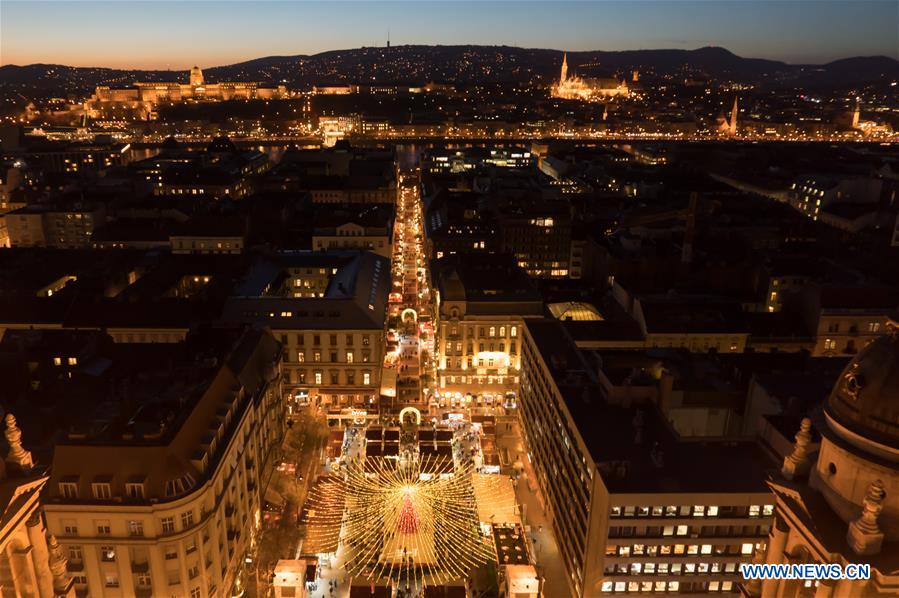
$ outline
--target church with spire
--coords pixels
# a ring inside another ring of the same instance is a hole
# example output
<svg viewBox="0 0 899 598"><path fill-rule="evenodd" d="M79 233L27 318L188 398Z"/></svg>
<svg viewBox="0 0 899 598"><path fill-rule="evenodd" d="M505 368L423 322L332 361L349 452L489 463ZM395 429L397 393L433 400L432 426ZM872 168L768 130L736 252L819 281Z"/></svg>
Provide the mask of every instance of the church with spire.
<svg viewBox="0 0 899 598"><path fill-rule="evenodd" d="M626 80L620 80L613 78L584 78L574 75L569 75L569 70L566 51L563 55L559 81L551 87L551 95L558 98L588 101L598 101L617 96L627 96L629 92Z"/></svg>
<svg viewBox="0 0 899 598"><path fill-rule="evenodd" d="M738 128L738 118L739 112L738 97L735 96L729 118L725 118L723 115L719 116L718 123L718 130L719 134L729 137L737 136Z"/></svg>
<svg viewBox="0 0 899 598"><path fill-rule="evenodd" d="M757 561L772 564L837 564L844 569L851 564L870 565L870 578L865 580L831 579L824 580L772 579L752 582L746 587L749 595L764 598L858 598L880 596L899 596L899 320L893 318L888 324L888 333L863 348L843 371L821 412L802 421L792 452L784 460L780 473L768 482L776 498L775 523L768 538L767 551ZM812 451L812 427L821 435L820 445Z"/></svg>

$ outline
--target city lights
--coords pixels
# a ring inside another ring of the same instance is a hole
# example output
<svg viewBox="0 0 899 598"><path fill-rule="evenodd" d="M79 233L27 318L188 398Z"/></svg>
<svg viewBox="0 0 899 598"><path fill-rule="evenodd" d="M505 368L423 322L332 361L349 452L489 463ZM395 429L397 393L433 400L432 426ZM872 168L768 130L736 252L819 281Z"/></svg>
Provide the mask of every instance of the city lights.
<svg viewBox="0 0 899 598"><path fill-rule="evenodd" d="M328 518L316 518L310 525L312 535L330 535L329 540L317 540L325 545L343 546L346 571L351 575L379 582L389 581L401 587L439 585L445 582L464 578L472 570L496 558L492 541L481 533L475 496L471 480L473 465L454 467L439 459L425 456L418 459L406 460L368 459L361 463L348 463L343 479L338 482L316 486L311 491L307 509L330 514ZM494 485L496 499L501 496L498 477Z"/></svg>

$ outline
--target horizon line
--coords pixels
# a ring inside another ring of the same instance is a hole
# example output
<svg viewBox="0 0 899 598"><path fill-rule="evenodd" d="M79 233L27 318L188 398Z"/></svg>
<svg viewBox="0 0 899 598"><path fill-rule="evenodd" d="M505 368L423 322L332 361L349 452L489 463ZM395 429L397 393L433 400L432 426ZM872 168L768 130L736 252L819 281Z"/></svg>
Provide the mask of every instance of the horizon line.
<svg viewBox="0 0 899 598"><path fill-rule="evenodd" d="M615 54L647 52L694 52L706 49L718 49L723 50L738 58L746 60L759 60L794 66L822 66L843 60L859 58L884 58L899 62L899 59L885 54L850 55L822 62L791 62L782 59L762 58L739 55L721 45L707 45L689 49L668 47L646 48L627 50L572 50L538 47L516 46L505 44L485 44L470 43L466 44L402 44L389 46L390 49L416 47L439 48L469 47L490 48L512 48L522 50L578 54L604 53ZM123 67L103 66L95 64L69 64L58 62L0 63L0 68L9 66L23 68L34 66L59 66L63 67L128 71L175 71L190 70L194 65L176 68L170 66L150 68L140 67ZM388 49L388 46L360 46L355 47L324 50L310 54L274 54L249 58L240 61L201 67L205 70L231 67L249 62L274 58L311 58L324 54L335 52L346 52L371 49Z"/></svg>

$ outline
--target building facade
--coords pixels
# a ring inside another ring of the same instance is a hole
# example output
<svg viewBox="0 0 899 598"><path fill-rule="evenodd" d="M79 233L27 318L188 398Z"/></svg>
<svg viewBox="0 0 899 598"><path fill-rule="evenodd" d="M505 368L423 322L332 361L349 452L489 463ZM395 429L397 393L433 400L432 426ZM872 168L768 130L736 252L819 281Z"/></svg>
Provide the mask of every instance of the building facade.
<svg viewBox="0 0 899 598"><path fill-rule="evenodd" d="M568 74L567 52L563 57L559 81L552 86L551 93L553 97L576 100L589 101L596 101L611 98L617 96L627 96L629 91L626 80L620 80L613 78L584 78Z"/></svg>
<svg viewBox="0 0 899 598"><path fill-rule="evenodd" d="M773 499L764 482L768 461L756 445L704 445L675 438L652 404L624 407L604 398L587 364L559 322L533 320L524 323L519 421L525 436L527 450L567 573L571 595L584 598L600 595L706 594L719 593L736 594L741 591L739 565L764 548L774 512ZM707 466L716 473L704 473Z"/></svg>
<svg viewBox="0 0 899 598"><path fill-rule="evenodd" d="M226 303L224 317L230 321L268 325L283 345L282 366L285 393L302 403L349 407L375 407L379 395L384 354L387 298L390 285L389 260L369 252L298 252L283 255L256 265L246 281Z"/></svg>
<svg viewBox="0 0 899 598"><path fill-rule="evenodd" d="M868 579L788 580L769 579L753 584L751 595L769 598L899 596L899 507L895 498L899 491L899 415L899 321L890 319L885 334L863 349L845 368L821 412L803 420L792 451L784 460L780 475L769 483L776 497L776 523L770 534L765 562L771 564L812 564L848 566L861 564L870 566ZM811 447L813 425L823 438L815 455Z"/></svg>
<svg viewBox="0 0 899 598"><path fill-rule="evenodd" d="M510 256L479 254L457 254L435 262L435 279L438 301L437 357L439 368L439 390L442 394L461 399L475 387L481 396L474 397L478 402L483 398L490 402L518 389L521 361L521 335L524 318L541 317L543 304L534 284Z"/></svg>
<svg viewBox="0 0 899 598"><path fill-rule="evenodd" d="M97 597L158 596L211 597L238 593L243 582L245 557L259 528L264 497L276 450L283 437L285 422L280 383L280 345L268 331L245 331L197 397L188 398L181 414L159 421L152 404L142 406L122 432L97 438L77 436L56 446L47 495L46 513L48 529L60 539L78 594Z"/></svg>
<svg viewBox="0 0 899 598"><path fill-rule="evenodd" d="M158 104L191 101L215 101L265 99L281 99L289 96L288 90L283 85L267 88L253 82L233 82L207 83L201 69L195 65L189 72L189 83L165 82L137 82L130 88L112 88L108 86L98 86L90 99L85 102L84 109L88 118L107 119L123 118L136 115L144 120L153 116Z"/></svg>
<svg viewBox="0 0 899 598"><path fill-rule="evenodd" d="M65 557L55 537L47 532L40 504L40 493L44 488L48 478L40 468L35 466L30 452L24 449L21 442L22 435L12 414L6 414L4 434L10 448L4 462L0 462L0 495L2 499L2 516L0 520L0 596L12 598L74 598L75 592L73 581L67 570Z"/></svg>

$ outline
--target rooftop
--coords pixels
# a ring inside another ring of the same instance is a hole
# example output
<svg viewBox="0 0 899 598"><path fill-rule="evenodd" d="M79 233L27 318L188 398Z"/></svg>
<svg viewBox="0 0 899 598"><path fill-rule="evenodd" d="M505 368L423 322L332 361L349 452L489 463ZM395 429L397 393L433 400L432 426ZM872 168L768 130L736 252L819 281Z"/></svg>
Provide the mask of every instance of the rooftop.
<svg viewBox="0 0 899 598"><path fill-rule="evenodd" d="M753 442L689 441L678 439L655 406L623 407L608 404L591 371L589 365L559 321L526 321L526 326L551 373L580 436L597 466L609 491L617 493L667 492L765 492L766 470L774 465L761 448ZM715 471L717 475L709 476L708 471Z"/></svg>

